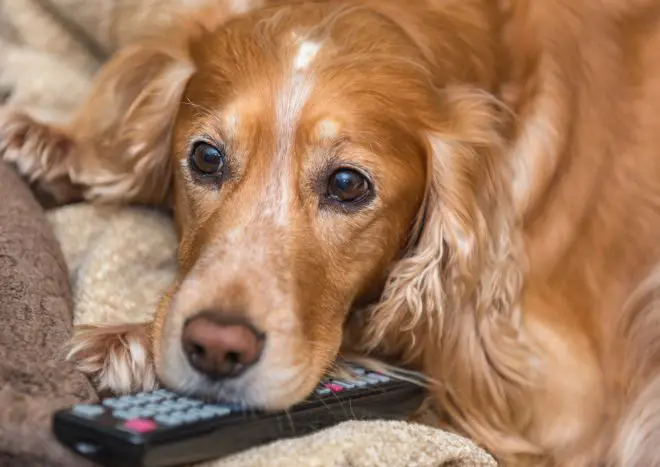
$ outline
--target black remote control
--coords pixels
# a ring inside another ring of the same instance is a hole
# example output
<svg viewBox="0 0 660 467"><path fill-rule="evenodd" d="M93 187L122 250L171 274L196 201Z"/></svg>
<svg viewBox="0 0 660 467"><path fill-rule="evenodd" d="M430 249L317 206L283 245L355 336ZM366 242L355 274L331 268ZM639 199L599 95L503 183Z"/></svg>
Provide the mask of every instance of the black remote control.
<svg viewBox="0 0 660 467"><path fill-rule="evenodd" d="M310 397L286 412L272 413L244 410L231 404L209 403L189 397L183 397L163 389L151 392L106 399L98 404L82 404L54 413L53 430L58 440L78 454L104 466L138 467L159 467L179 465L221 457L279 439L307 434L347 420L404 419L422 403L425 389L413 383L351 365L352 378L323 380Z"/></svg>

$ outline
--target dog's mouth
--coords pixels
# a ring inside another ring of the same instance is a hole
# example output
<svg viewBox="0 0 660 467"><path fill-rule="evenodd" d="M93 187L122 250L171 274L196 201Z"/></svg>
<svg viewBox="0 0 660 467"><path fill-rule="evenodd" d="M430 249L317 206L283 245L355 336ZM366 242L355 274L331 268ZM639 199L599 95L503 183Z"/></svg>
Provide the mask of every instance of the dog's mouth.
<svg viewBox="0 0 660 467"><path fill-rule="evenodd" d="M321 380L335 365L331 363L323 365L317 352L300 345L291 336L279 336L275 339L271 334L264 341L260 358L252 364L247 366L240 363L241 356L229 354L229 358L240 362L230 370L217 373L206 371L200 371L200 366L196 367L182 345L165 346L161 358L156 363L157 374L162 385L176 392L213 402L229 403L246 409L271 411L287 409L312 395Z"/></svg>

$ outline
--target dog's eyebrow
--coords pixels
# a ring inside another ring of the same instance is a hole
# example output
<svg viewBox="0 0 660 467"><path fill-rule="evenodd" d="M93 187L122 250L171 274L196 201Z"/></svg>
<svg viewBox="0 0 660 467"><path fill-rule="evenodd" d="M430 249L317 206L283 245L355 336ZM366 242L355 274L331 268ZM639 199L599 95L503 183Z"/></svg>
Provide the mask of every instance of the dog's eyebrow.
<svg viewBox="0 0 660 467"><path fill-rule="evenodd" d="M335 120L329 119L323 119L316 124L316 129L320 138L325 140L332 139L336 138L338 134L340 125Z"/></svg>

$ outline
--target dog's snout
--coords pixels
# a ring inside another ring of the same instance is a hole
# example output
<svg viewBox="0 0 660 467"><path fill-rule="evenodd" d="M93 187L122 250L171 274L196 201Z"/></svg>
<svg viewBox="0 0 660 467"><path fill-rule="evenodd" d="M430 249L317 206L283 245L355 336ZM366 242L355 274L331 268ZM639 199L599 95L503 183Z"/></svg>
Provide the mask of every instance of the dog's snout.
<svg viewBox="0 0 660 467"><path fill-rule="evenodd" d="M182 339L182 345L185 353L191 365L198 371L214 379L229 378L236 377L246 369L258 361L261 355L265 336L244 320L225 319L220 315L209 313L201 313L187 321L183 330Z"/></svg>

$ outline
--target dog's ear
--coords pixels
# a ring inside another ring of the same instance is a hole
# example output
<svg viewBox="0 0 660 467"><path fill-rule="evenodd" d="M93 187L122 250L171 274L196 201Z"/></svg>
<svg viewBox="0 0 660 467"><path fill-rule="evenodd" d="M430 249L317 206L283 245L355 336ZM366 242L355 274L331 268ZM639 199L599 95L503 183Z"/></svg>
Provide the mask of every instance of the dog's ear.
<svg viewBox="0 0 660 467"><path fill-rule="evenodd" d="M511 450L528 450L534 448L524 440L507 436L512 426L522 427L528 420L529 412L523 390L532 374L530 352L533 348L522 329L520 305L523 271L521 241L510 194L511 176L501 131L502 115L491 95L466 89L447 89L436 113L421 120L430 122L422 136L426 143L428 158L427 196L417 227L419 232L405 257L393 265L380 301L364 314L360 350L395 359L425 373L443 413L449 415L454 425L494 446L509 443Z"/></svg>
<svg viewBox="0 0 660 467"><path fill-rule="evenodd" d="M432 375L441 379L456 381L464 376L465 381L482 382L492 370L512 378L522 378L518 352L519 301L522 283L522 270L518 232L510 195L510 173L501 135L502 115L492 97L482 92L455 88L446 90L441 105L442 115L425 118L433 121L423 135L427 148L428 160L427 195L417 228L419 232L407 255L394 265L380 301L366 316L366 349L376 349L407 361L417 362L423 352L438 358L437 367L450 373L460 367L461 376L454 374L445 379L442 374Z"/></svg>
<svg viewBox="0 0 660 467"><path fill-rule="evenodd" d="M85 187L84 198L147 203L164 203L170 188L171 166L169 158L170 135L184 88L194 69L187 57L185 49L172 44L145 41L124 49L104 67L97 78L91 94L70 125L69 132L73 139L72 150L85 151L89 156L82 154L72 158L71 179L75 184Z"/></svg>
<svg viewBox="0 0 660 467"><path fill-rule="evenodd" d="M0 158L14 164L44 198L58 204L86 199L119 202L162 204L170 191L171 171L169 156L170 134L185 84L194 70L186 56L187 51L183 45L161 41L144 41L127 48L111 59L97 75L89 95L68 124L51 124L40 122L20 111L5 112L0 117Z"/></svg>

